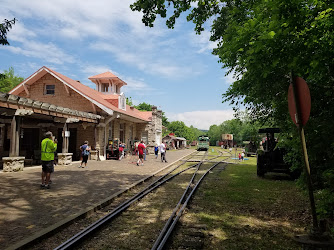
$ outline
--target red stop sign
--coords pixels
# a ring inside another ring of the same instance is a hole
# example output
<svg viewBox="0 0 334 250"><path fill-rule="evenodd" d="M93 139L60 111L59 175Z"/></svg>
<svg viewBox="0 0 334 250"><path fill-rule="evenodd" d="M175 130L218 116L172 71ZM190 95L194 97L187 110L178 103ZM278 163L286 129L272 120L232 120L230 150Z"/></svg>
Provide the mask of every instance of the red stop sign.
<svg viewBox="0 0 334 250"><path fill-rule="evenodd" d="M309 118L310 114L311 106L311 98L309 89L307 84L304 79L300 78L301 77L296 77L295 80L297 101L299 105L300 110L300 114L299 121L297 121L297 114L294 95L292 84L290 84L288 92L288 100L289 112L291 117L293 121L297 126L301 125L304 126L307 122Z"/></svg>

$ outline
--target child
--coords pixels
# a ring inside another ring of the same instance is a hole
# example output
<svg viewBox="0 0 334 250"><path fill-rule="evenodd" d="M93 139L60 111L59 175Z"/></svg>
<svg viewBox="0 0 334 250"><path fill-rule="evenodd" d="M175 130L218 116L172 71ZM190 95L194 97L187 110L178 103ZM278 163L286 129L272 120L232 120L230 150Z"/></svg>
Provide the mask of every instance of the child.
<svg viewBox="0 0 334 250"><path fill-rule="evenodd" d="M241 159L241 154L239 153L238 157L239 155L239 162Z"/></svg>
<svg viewBox="0 0 334 250"><path fill-rule="evenodd" d="M159 148L157 144L156 144L154 148L155 156L156 160L158 157Z"/></svg>
<svg viewBox="0 0 334 250"><path fill-rule="evenodd" d="M124 146L121 142L119 145L119 160L121 160L124 156Z"/></svg>

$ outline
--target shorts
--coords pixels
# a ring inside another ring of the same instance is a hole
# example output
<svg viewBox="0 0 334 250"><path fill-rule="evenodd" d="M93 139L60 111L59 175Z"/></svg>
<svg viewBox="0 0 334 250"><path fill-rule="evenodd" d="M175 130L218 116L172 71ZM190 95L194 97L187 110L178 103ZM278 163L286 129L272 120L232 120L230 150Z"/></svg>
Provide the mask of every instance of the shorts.
<svg viewBox="0 0 334 250"><path fill-rule="evenodd" d="M83 155L82 158L82 163L87 163L88 159L88 155Z"/></svg>
<svg viewBox="0 0 334 250"><path fill-rule="evenodd" d="M139 159L143 159L143 154L139 154Z"/></svg>
<svg viewBox="0 0 334 250"><path fill-rule="evenodd" d="M51 161L42 161L42 171L46 173L50 173L54 172L54 162L53 160Z"/></svg>

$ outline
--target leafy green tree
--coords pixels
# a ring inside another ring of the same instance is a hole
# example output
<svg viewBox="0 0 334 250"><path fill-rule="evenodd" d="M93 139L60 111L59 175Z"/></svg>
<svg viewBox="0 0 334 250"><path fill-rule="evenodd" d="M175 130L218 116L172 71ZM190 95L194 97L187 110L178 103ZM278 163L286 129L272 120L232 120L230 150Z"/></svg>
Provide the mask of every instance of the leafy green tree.
<svg viewBox="0 0 334 250"><path fill-rule="evenodd" d="M173 121L168 124L168 133L173 133L178 137L183 137L183 138L187 139L188 143L189 143L197 139L199 135L201 135L204 133L199 130L193 127L194 126L188 127L181 121Z"/></svg>
<svg viewBox="0 0 334 250"><path fill-rule="evenodd" d="M168 126L168 130L172 132L178 137L185 137L188 131L187 130L187 126L183 123L185 122L179 121L171 121Z"/></svg>
<svg viewBox="0 0 334 250"><path fill-rule="evenodd" d="M240 103L246 106L252 118L261 121L271 121L285 132L287 138L292 136L291 147L291 152L297 152L289 160L301 168L300 146L297 131L290 119L287 107L287 92L291 79L291 73L304 78L307 82L310 89L312 100L312 107L310 119L305 129L313 181L315 185L328 199L319 196L319 203L323 204L321 212L324 217L332 215L334 211L334 201L329 197L334 197L334 176L332 168L334 164L334 142L332 133L334 114L334 57L334 34L333 30L334 12L332 0L297 0L237 1L231 0L223 1L209 0L161 1L139 0L130 6L135 11L142 11L144 24L152 27L157 16L167 17L167 7L172 7L173 14L169 17L166 23L168 27L173 28L176 20L183 12L187 12L187 20L194 22L197 34L203 31L207 20L212 21L210 40L217 42L218 46L212 52L219 57L219 62L235 75L235 81L223 95L223 101L230 102L237 110Z"/></svg>
<svg viewBox="0 0 334 250"><path fill-rule="evenodd" d="M190 140L191 142L195 140L197 140L197 138L201 135L203 135L207 133L202 133L204 132L196 128L191 125L189 128L192 132L194 135L194 137L193 138L189 138L189 142Z"/></svg>
<svg viewBox="0 0 334 250"><path fill-rule="evenodd" d="M166 127L168 127L169 123L167 116L166 118L165 112L162 112L162 125Z"/></svg>
<svg viewBox="0 0 334 250"><path fill-rule="evenodd" d="M9 43L7 39L7 32L13 27L11 26L15 24L16 19L14 18L13 20L9 20L5 19L2 24L1 22L0 25L0 45L9 45ZM5 76L5 74L1 74L0 72L0 79L3 79Z"/></svg>
<svg viewBox="0 0 334 250"><path fill-rule="evenodd" d="M153 106L153 105L143 102L136 106L133 106L139 110L146 111L151 111ZM162 112L162 125L166 127L168 127L169 121L168 123L168 118L166 117L164 112ZM132 99L131 102L132 104Z"/></svg>
<svg viewBox="0 0 334 250"><path fill-rule="evenodd" d="M23 81L24 79L23 77L15 76L14 70L13 67L10 67L8 71L6 70L4 70L4 78L0 79L0 91L3 92L8 92Z"/></svg>
<svg viewBox="0 0 334 250"><path fill-rule="evenodd" d="M126 104L130 106L134 106L132 100L132 98L130 97L126 97Z"/></svg>
<svg viewBox="0 0 334 250"><path fill-rule="evenodd" d="M222 130L220 126L215 125L211 125L208 132L208 135L210 139L210 145L216 145L216 142L221 140Z"/></svg>
<svg viewBox="0 0 334 250"><path fill-rule="evenodd" d="M152 107L153 105L145 103L146 102L144 102L134 107L137 108L138 110L147 111L152 111Z"/></svg>
<svg viewBox="0 0 334 250"><path fill-rule="evenodd" d="M4 20L1 24L0 22L0 44L3 45L9 45L9 43L7 39L7 33L12 27L12 25L14 25L16 21L15 17L13 20L9 20L5 19Z"/></svg>

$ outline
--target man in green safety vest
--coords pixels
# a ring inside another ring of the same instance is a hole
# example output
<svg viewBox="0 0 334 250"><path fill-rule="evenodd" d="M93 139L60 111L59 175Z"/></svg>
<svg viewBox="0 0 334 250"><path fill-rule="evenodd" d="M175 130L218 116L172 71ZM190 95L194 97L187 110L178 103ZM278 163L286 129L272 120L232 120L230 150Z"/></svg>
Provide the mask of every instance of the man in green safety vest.
<svg viewBox="0 0 334 250"><path fill-rule="evenodd" d="M50 182L51 173L53 172L54 168L54 153L57 149L57 139L54 139L52 132L48 131L45 135L46 135L46 138L42 140L41 145L41 151L42 171L42 182L41 187L49 189L50 187L49 180Z"/></svg>

